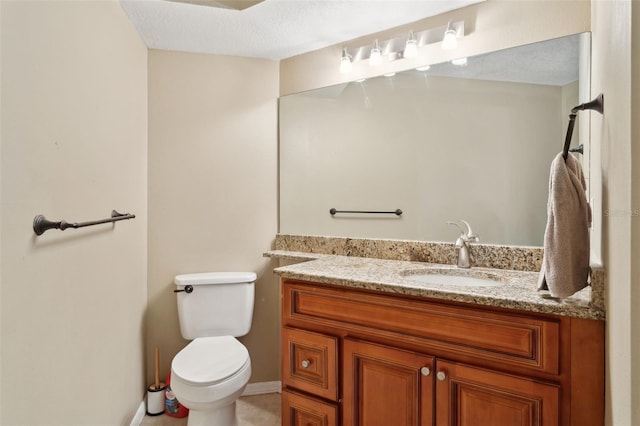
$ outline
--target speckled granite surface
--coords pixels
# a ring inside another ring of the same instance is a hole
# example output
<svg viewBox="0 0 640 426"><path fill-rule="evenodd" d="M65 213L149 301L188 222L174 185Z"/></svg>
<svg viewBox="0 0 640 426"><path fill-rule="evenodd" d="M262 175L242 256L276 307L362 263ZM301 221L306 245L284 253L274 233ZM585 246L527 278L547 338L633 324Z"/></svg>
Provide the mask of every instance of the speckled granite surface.
<svg viewBox="0 0 640 426"><path fill-rule="evenodd" d="M462 270L450 265L333 255L325 255L313 260L277 268L273 271L282 277L323 283L353 288L358 288L400 294L433 298L537 312L593 319L604 319L605 311L591 303L592 294L590 286L562 301L551 298L548 292L536 290L538 272L504 270L489 268L473 268L469 270ZM419 281L420 274L430 271L445 275L467 275L473 278L488 278L499 281L500 285L485 287L452 285L448 284L431 284Z"/></svg>
<svg viewBox="0 0 640 426"><path fill-rule="evenodd" d="M453 264L455 260L455 247L453 243L430 242L403 240L374 239L277 234L274 246L275 250L283 251L338 255L395 260L415 261L446 264ZM471 248L474 259L474 266L492 268L531 271L539 271L541 266L543 251L540 247L515 247L495 245L472 244Z"/></svg>
<svg viewBox="0 0 640 426"><path fill-rule="evenodd" d="M410 271L438 268L440 273L465 274L464 270L454 267L455 253L454 244L398 240L379 240L280 234L276 236L275 250L265 253L265 256L304 262L275 269L276 273L284 277L344 286L487 305L538 312L595 319L605 319L604 282L604 269L593 269L591 285L563 301L551 298L548 292L536 291L538 274L542 258L542 249L537 247L517 247L490 245L472 245L475 260L472 274L488 274L504 285L493 287L466 287L418 282Z"/></svg>

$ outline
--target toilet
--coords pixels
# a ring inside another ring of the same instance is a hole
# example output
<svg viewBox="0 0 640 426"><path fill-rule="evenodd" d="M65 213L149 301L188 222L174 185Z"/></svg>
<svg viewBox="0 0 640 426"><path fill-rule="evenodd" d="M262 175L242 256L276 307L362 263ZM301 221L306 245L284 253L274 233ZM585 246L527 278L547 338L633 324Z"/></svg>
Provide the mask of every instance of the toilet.
<svg viewBox="0 0 640 426"><path fill-rule="evenodd" d="M235 338L247 334L251 327L254 302L254 289L256 274L252 272L213 272L179 275L175 277L178 311L181 333L184 338L192 341L173 358L171 366L171 388L180 403L189 409L188 426L236 426L236 400L243 392L251 375L251 364L248 350Z"/></svg>

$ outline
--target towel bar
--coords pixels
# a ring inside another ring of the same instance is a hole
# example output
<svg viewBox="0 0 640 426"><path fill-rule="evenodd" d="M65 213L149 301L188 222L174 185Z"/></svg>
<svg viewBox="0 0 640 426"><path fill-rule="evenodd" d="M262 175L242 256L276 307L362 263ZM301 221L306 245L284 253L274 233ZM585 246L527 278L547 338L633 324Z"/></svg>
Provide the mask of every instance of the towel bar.
<svg viewBox="0 0 640 426"><path fill-rule="evenodd" d="M604 109L603 98L603 94L601 94L591 101L581 104L572 108L571 112L569 116L569 121L562 154L565 161L566 161L569 151L569 145L570 147L577 112L583 110L594 110L602 114Z"/></svg>
<svg viewBox="0 0 640 426"><path fill-rule="evenodd" d="M122 214L113 209L110 218L93 221L78 223L69 223L64 220L56 222L47 220L43 215L36 215L33 222L33 229L36 235L41 235L46 231L50 229L57 229L64 230L68 228L78 228L113 222L135 218L135 215L127 213Z"/></svg>
<svg viewBox="0 0 640 426"><path fill-rule="evenodd" d="M329 209L329 213L333 216L338 213L361 214L394 214L398 216L402 215L403 213L401 209L397 209L394 211L356 211L342 210L338 210L334 208Z"/></svg>

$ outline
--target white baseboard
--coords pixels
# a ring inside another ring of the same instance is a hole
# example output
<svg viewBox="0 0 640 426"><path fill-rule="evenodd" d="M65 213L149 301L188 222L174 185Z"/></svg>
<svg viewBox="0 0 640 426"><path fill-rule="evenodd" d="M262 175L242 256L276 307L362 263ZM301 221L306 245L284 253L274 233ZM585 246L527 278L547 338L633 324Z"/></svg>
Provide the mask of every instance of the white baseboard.
<svg viewBox="0 0 640 426"><path fill-rule="evenodd" d="M243 393L242 396L258 395L272 393L281 393L281 381L272 381L270 382L266 382L252 383L248 384ZM140 404L129 426L140 426L146 413L146 405L144 399Z"/></svg>
<svg viewBox="0 0 640 426"><path fill-rule="evenodd" d="M281 393L281 381L271 381L267 382L249 383L245 389L242 395L243 396L257 395L271 393Z"/></svg>
<svg viewBox="0 0 640 426"><path fill-rule="evenodd" d="M130 424L130 426L140 426L144 418L146 411L146 405L144 399L139 406Z"/></svg>

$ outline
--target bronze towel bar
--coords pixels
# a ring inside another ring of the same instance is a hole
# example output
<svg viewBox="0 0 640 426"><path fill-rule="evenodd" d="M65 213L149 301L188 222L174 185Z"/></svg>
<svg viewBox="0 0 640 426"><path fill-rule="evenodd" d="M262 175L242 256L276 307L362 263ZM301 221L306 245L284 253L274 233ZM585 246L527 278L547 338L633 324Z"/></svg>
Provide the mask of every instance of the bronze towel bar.
<svg viewBox="0 0 640 426"><path fill-rule="evenodd" d="M402 215L403 213L401 209L397 209L394 211L355 211L337 210L334 208L329 209L329 213L333 216L337 213L363 214L394 214L398 216Z"/></svg>
<svg viewBox="0 0 640 426"><path fill-rule="evenodd" d="M589 102L584 103L572 108L571 112L569 116L569 121L563 149L563 157L566 162L569 150L571 142L575 121L578 111L585 110L594 110L602 114L604 107L603 94L599 94L596 98Z"/></svg>
<svg viewBox="0 0 640 426"><path fill-rule="evenodd" d="M88 222L76 223L69 223L64 220L56 222L47 220L43 215L36 215L33 222L33 229L36 235L41 235L46 231L50 229L57 229L64 230L68 228L78 228L113 222L135 218L135 215L127 213L120 213L115 210L113 210L110 218Z"/></svg>

